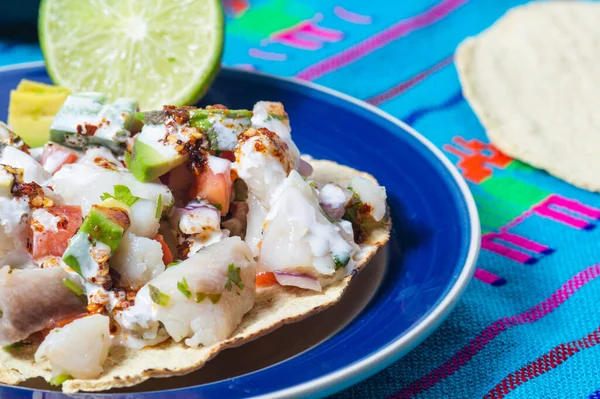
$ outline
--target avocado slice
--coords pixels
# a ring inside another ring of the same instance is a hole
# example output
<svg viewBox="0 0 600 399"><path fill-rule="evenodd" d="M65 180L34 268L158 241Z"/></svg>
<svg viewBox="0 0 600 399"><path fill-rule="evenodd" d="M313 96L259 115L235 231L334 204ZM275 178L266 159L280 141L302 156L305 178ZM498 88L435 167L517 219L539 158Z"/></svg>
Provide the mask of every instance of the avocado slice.
<svg viewBox="0 0 600 399"><path fill-rule="evenodd" d="M63 93L67 95L70 94L70 90L65 87L47 84L40 82L33 81L26 79L22 79L17 87L17 91L22 92L29 92L42 94L49 93Z"/></svg>
<svg viewBox="0 0 600 399"><path fill-rule="evenodd" d="M134 115L138 107L137 101L125 98L119 98L111 104L107 104L107 96L102 93L90 92L69 95L50 126L50 140L59 144L81 150L87 146L98 145L106 147L118 154L123 153L126 140L131 136L130 132L134 119Z"/></svg>
<svg viewBox="0 0 600 399"><path fill-rule="evenodd" d="M12 198L12 188L15 182L15 176L4 167L0 169L0 197Z"/></svg>
<svg viewBox="0 0 600 399"><path fill-rule="evenodd" d="M210 149L216 151L233 150L237 144L237 136L251 125L252 112L247 110L203 109L187 108L183 108L139 113L135 116L145 123L140 135L136 137L129 166L131 173L139 180L144 182L152 181L188 160L187 154L180 154L174 147L187 144L192 138L181 131L184 126L196 127L204 136L210 140ZM176 134L178 142L173 144L165 141L167 134L165 122L177 128Z"/></svg>
<svg viewBox="0 0 600 399"><path fill-rule="evenodd" d="M41 146L48 141L50 126L54 117L64 102L70 92L67 88L45 84L28 80L22 80L17 87L17 89L10 92L10 100L8 114L8 122L23 138L30 146L35 147Z"/></svg>
<svg viewBox="0 0 600 399"><path fill-rule="evenodd" d="M91 281L101 275L102 266L115 251L118 247L125 231L130 225L127 206L113 198L109 198L98 204L93 205L89 213L75 236L70 239L69 244L63 255L63 262L83 277Z"/></svg>
<svg viewBox="0 0 600 399"><path fill-rule="evenodd" d="M182 155L173 150L169 147L165 146L164 151L159 147L160 143L157 142L154 146L143 141L144 127L141 134L136 138L131 158L129 164L129 169L136 179L143 182L147 182L152 181L165 174L176 167L182 164L187 160L187 156Z"/></svg>

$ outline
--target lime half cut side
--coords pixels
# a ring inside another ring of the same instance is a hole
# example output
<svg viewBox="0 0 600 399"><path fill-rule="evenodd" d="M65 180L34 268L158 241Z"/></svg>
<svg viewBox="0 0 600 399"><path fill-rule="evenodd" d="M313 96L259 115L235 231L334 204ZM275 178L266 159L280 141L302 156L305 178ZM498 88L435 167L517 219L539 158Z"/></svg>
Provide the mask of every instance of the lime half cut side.
<svg viewBox="0 0 600 399"><path fill-rule="evenodd" d="M93 91L106 92L111 98L126 97L137 99L142 110L156 109L164 105L183 105L195 103L206 91L219 70L223 48L224 30L223 13L220 0L43 0L40 6L39 25L40 41L48 72L54 82L75 91Z"/></svg>

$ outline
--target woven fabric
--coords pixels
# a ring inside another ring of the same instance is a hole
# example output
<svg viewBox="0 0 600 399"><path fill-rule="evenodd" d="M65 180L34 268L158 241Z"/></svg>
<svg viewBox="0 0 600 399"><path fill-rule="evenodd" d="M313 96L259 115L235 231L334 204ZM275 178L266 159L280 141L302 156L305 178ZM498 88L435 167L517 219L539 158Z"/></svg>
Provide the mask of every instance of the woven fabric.
<svg viewBox="0 0 600 399"><path fill-rule="evenodd" d="M405 0L401 1L327 0L229 0L224 2L227 15L226 65L296 77L328 86L369 102L412 125L446 153L467 180L477 202L483 230L482 251L476 275L454 312L429 339L395 364L367 380L334 396L340 398L600 398L600 328L600 316L595 307L600 295L600 244L600 196L573 187L500 153L489 144L484 131L463 96L453 62L455 47L464 39L488 27L508 9L523 2L515 0ZM37 45L10 44L0 47L0 64L42 59Z"/></svg>

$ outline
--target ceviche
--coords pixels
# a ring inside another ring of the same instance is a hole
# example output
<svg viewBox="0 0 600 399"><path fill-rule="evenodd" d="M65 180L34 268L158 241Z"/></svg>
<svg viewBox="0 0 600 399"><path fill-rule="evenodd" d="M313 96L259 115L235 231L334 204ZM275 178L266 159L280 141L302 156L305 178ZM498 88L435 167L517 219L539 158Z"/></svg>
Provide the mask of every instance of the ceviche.
<svg viewBox="0 0 600 399"><path fill-rule="evenodd" d="M248 110L215 105L202 108L165 106L157 111L139 112L136 100L120 98L110 102L103 93L71 93L50 124L50 142L32 149L8 125L0 124L0 344L5 348L0 357L0 381L13 384L38 375L68 391L104 389L138 383L150 377L181 374L198 368L221 348L248 340L335 303L351 278L386 241L390 231L385 191L371 176L327 161L318 161L302 155L292 139L290 121L282 103L261 101ZM170 353L179 358L168 367Z"/></svg>

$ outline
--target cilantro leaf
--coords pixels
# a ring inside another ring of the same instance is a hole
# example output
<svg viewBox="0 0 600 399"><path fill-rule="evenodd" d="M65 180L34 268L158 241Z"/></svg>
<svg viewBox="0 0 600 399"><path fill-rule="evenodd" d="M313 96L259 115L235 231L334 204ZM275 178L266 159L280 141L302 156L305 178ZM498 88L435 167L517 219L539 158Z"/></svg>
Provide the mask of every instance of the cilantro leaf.
<svg viewBox="0 0 600 399"><path fill-rule="evenodd" d="M171 267L175 266L181 263L181 261L175 261L170 263L169 264L165 266L167 267L164 269L167 269Z"/></svg>
<svg viewBox="0 0 600 399"><path fill-rule="evenodd" d="M63 384L66 381L73 378L73 377L67 374L60 374L51 378L48 382L50 385L55 386L59 386Z"/></svg>
<svg viewBox="0 0 600 399"><path fill-rule="evenodd" d="M222 205L218 203L214 203L216 204L210 204L213 205L217 210L221 211L222 209Z"/></svg>
<svg viewBox="0 0 600 399"><path fill-rule="evenodd" d="M333 218L322 208L321 209L322 213L325 217L330 223L334 223L335 222Z"/></svg>
<svg viewBox="0 0 600 399"><path fill-rule="evenodd" d="M114 195L104 192L100 197L101 200L105 200L109 198L113 198L125 204L130 207L140 198L133 195L128 187L124 185L114 185Z"/></svg>
<svg viewBox="0 0 600 399"><path fill-rule="evenodd" d="M162 194L159 194L157 202L156 211L155 217L158 219L161 217L162 211Z"/></svg>
<svg viewBox="0 0 600 399"><path fill-rule="evenodd" d="M336 271L346 266L351 258L346 254L344 254L340 256L336 255L333 255L333 259L335 264L335 269Z"/></svg>
<svg viewBox="0 0 600 399"><path fill-rule="evenodd" d="M32 342L26 341L21 341L3 347L3 350L7 352L12 351L17 351L21 349L25 346L28 345L32 345Z"/></svg>
<svg viewBox="0 0 600 399"><path fill-rule="evenodd" d="M163 293L156 287L152 285L148 284L150 295L151 300L155 303L161 306L168 306L168 305L170 301L170 297L167 295Z"/></svg>
<svg viewBox="0 0 600 399"><path fill-rule="evenodd" d="M244 284L242 282L240 274L241 269L238 267L236 268L234 262L228 265L227 283L226 281L225 288L229 291L231 291L233 287L233 284L237 286L240 290L244 288Z"/></svg>
<svg viewBox="0 0 600 399"><path fill-rule="evenodd" d="M286 115L280 115L272 113L269 113L268 116L272 117L281 121L288 119L288 116Z"/></svg>
<svg viewBox="0 0 600 399"><path fill-rule="evenodd" d="M192 294L189 289L188 283L187 282L185 278L183 278L183 280L177 283L177 287L180 292L187 298L191 298Z"/></svg>
<svg viewBox="0 0 600 399"><path fill-rule="evenodd" d="M62 281L65 287L72 291L75 295L80 296L84 296L84 290L78 285L70 279L65 277Z"/></svg>
<svg viewBox="0 0 600 399"><path fill-rule="evenodd" d="M209 294L205 293L199 292L196 295L195 302L200 303L206 299L207 297L213 304L217 304L220 301L222 294L218 293L219 294Z"/></svg>

